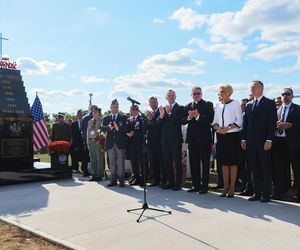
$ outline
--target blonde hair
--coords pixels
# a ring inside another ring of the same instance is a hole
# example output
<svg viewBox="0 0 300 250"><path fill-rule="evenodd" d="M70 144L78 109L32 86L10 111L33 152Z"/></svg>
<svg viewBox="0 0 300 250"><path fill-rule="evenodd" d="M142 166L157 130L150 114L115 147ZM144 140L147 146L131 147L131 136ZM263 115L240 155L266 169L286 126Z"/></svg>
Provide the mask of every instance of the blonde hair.
<svg viewBox="0 0 300 250"><path fill-rule="evenodd" d="M230 97L233 93L233 89L231 85L227 84L221 84L218 86L220 87L218 88L224 90Z"/></svg>

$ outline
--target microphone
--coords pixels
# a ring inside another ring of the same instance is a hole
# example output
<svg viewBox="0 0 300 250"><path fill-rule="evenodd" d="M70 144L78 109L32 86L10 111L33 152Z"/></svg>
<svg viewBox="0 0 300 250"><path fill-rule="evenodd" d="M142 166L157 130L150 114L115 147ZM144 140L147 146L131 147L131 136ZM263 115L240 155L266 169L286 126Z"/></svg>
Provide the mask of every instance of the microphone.
<svg viewBox="0 0 300 250"><path fill-rule="evenodd" d="M127 100L131 101L133 105L134 104L140 105L140 102L137 101L129 97L127 97Z"/></svg>

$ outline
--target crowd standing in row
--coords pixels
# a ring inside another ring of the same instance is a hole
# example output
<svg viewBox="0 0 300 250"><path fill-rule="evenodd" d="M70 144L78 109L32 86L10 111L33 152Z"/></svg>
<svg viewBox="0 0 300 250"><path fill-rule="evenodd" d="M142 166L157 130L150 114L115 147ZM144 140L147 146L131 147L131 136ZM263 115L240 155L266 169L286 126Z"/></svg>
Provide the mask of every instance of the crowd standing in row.
<svg viewBox="0 0 300 250"><path fill-rule="evenodd" d="M93 105L89 114L83 117L81 109L77 113L77 120L72 123L71 128L64 121L63 114L59 113L58 122L53 127L52 140L66 140L72 143L71 155L73 168L79 170L78 162L82 163L83 176L92 176L91 181L101 181L105 172L105 157L110 169L110 182L106 185L125 187L125 159L131 160L131 174L128 184L144 186L144 181L151 180L150 186L160 185L164 189L181 190L185 173L182 166L182 146L183 140L182 125L187 125L187 129L185 141L188 145L190 168L193 187L187 192L198 192L204 194L208 192L210 165L212 150L215 150L219 183L224 188L220 197L234 198L237 177L242 181L243 195L251 196L248 201L256 201L267 202L271 199L283 199L291 187L291 166L293 171L296 194L295 198L300 200L300 106L293 103L293 89L284 87L281 94L281 100L271 100L264 96L264 84L260 81L253 81L250 88L251 98L239 101L231 99L233 91L232 87L226 83L219 86L219 102L214 108L212 103L202 99L202 90L199 86L192 89L192 102L185 106L176 103L176 93L172 90L168 90L166 95L167 105L163 107L158 105L157 97L150 97L149 102L150 110L141 116L137 105L131 105L129 117L119 112L119 105L117 100L113 100L110 107L112 113L102 118L101 108ZM105 145L101 146L100 136L105 133ZM90 162L90 174L88 168L88 162ZM146 170L144 174L144 165Z"/></svg>

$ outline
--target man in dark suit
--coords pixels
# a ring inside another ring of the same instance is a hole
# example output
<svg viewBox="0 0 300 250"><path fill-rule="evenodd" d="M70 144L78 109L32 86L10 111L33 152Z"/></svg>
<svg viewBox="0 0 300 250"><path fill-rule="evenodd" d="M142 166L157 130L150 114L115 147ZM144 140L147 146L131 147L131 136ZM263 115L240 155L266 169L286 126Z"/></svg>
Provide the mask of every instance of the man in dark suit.
<svg viewBox="0 0 300 250"><path fill-rule="evenodd" d="M202 89L199 87L194 87L192 90L192 94L193 102L190 103L185 107L186 111L186 116L183 123L188 124L187 131L186 141L188 144L190 164L191 174L193 184L193 188L188 190L188 192L199 192L200 194L204 194L208 192L209 174L209 167L212 143L211 124L213 120L214 116L214 110L212 102L207 102L202 99Z"/></svg>
<svg viewBox="0 0 300 250"><path fill-rule="evenodd" d="M271 149L276 129L276 123L277 119L275 102L263 96L264 84L260 81L257 80L252 82L251 88L251 92L253 99L247 106L245 111L243 128L241 145L243 149L247 151L248 158L254 181L254 195L247 200L254 201L259 200L263 202L269 202L270 200L272 185L272 174L271 153Z"/></svg>
<svg viewBox="0 0 300 250"><path fill-rule="evenodd" d="M133 171L134 179L128 183L131 185L138 185L143 186L144 184L145 173L144 172L144 135L143 118L139 115L137 106L133 105L130 109L130 116L127 121L128 121L128 130L127 134L128 138L127 145L127 159L131 161L132 171Z"/></svg>
<svg viewBox="0 0 300 250"><path fill-rule="evenodd" d="M150 186L155 186L160 184L160 178L162 172L162 177L163 177L164 173L162 161L162 153L160 141L161 137L161 131L160 127L157 123L157 120L160 114L159 111L157 98L155 97L150 97L149 100L149 105L151 109L151 111L146 112L146 116L148 120L147 135L147 148L149 153L150 163L150 168L152 180Z"/></svg>
<svg viewBox="0 0 300 250"><path fill-rule="evenodd" d="M87 167L87 163L84 158L84 148L82 134L81 129L82 125L83 113L81 109L77 111L77 120L73 122L71 126L72 128L71 152L72 164L73 170L77 171L78 173L79 169L79 165L78 162L81 161L82 163L82 170L86 169Z"/></svg>
<svg viewBox="0 0 300 250"><path fill-rule="evenodd" d="M253 194L251 171L250 167L248 163L247 154L247 152L240 147L239 150L238 172L238 177L241 182L241 191L238 195L245 196L252 196ZM245 114L246 106L249 101L247 98L245 98L241 100L241 106L243 114L243 117Z"/></svg>
<svg viewBox="0 0 300 250"><path fill-rule="evenodd" d="M275 135L275 139L273 148L274 186L274 192L272 198L275 199L281 200L288 191L291 185L291 174L290 167L292 164L297 191L296 199L300 200L300 187L299 183L300 165L300 106L293 103L293 90L290 88L284 88L281 95L282 97L282 105L278 108L277 113L277 129Z"/></svg>
<svg viewBox="0 0 300 250"><path fill-rule="evenodd" d="M119 113L119 105L116 99L111 102L111 114L103 118L103 131L105 131L107 136L106 137L105 149L107 150L109 160L109 164L111 175L111 182L106 186L111 187L117 185L117 178L119 181L119 187L124 187L125 162L126 142L126 133L128 132L127 117Z"/></svg>
<svg viewBox="0 0 300 250"><path fill-rule="evenodd" d="M180 106L175 102L176 98L176 93L172 90L168 90L166 97L168 104L164 107L160 106L159 110L160 114L157 121L161 126L161 140L165 170L168 183L162 187L165 189L170 189L171 187L174 191L181 190L182 186L182 145L183 139L181 127L181 123L183 119L185 114L183 106ZM175 182L174 184L173 163L175 166L175 171L176 173Z"/></svg>

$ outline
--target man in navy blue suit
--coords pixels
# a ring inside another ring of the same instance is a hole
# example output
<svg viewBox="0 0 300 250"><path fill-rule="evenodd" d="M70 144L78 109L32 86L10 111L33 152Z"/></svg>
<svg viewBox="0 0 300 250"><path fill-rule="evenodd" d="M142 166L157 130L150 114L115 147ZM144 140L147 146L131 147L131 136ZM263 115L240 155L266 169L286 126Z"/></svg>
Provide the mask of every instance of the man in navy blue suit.
<svg viewBox="0 0 300 250"><path fill-rule="evenodd" d="M103 125L102 129L106 132L106 141L105 148L107 151L109 160L109 164L111 175L111 182L106 186L111 187L117 185L117 178L119 181L119 186L124 187L125 162L126 140L126 134L128 130L127 121L127 117L119 113L119 105L116 99L111 102L111 114L103 118Z"/></svg>
<svg viewBox="0 0 300 250"><path fill-rule="evenodd" d="M276 106L274 101L263 96L264 84L260 81L257 80L252 82L251 88L251 92L253 99L247 106L245 111L241 145L243 149L247 151L248 158L254 181L254 195L247 200L252 201L260 200L262 202L269 202L270 200L272 185L272 173L271 154L272 142L273 144L276 128L276 123L277 119Z"/></svg>
<svg viewBox="0 0 300 250"><path fill-rule="evenodd" d="M132 170L135 177L128 183L131 185L139 185L144 186L144 180L145 176L144 171L144 131L143 120L141 116L139 115L138 106L134 105L130 109L130 116L127 121L128 121L128 130L127 134L128 138L127 145L127 159L131 161Z"/></svg>
<svg viewBox="0 0 300 250"><path fill-rule="evenodd" d="M158 101L156 97L150 97L149 100L149 105L151 109L151 111L146 112L146 116L148 120L147 137L147 146L149 154L150 168L150 172L152 179L150 186L155 186L160 184L160 177L162 174L162 182L163 180L163 176L164 174L162 160L162 154L160 142L161 136L161 129L157 122L157 120L160 114L159 111L158 105Z"/></svg>
<svg viewBox="0 0 300 250"><path fill-rule="evenodd" d="M161 142L164 162L164 166L168 183L162 187L165 189L169 189L171 188L175 191L182 189L182 149L183 137L181 127L181 123L185 115L184 107L179 105L175 102L176 98L176 93L172 90L168 90L166 97L168 104L164 107L160 106L159 110L160 114L157 120L161 127ZM173 171L173 163L175 165L175 169L176 175L174 179Z"/></svg>

